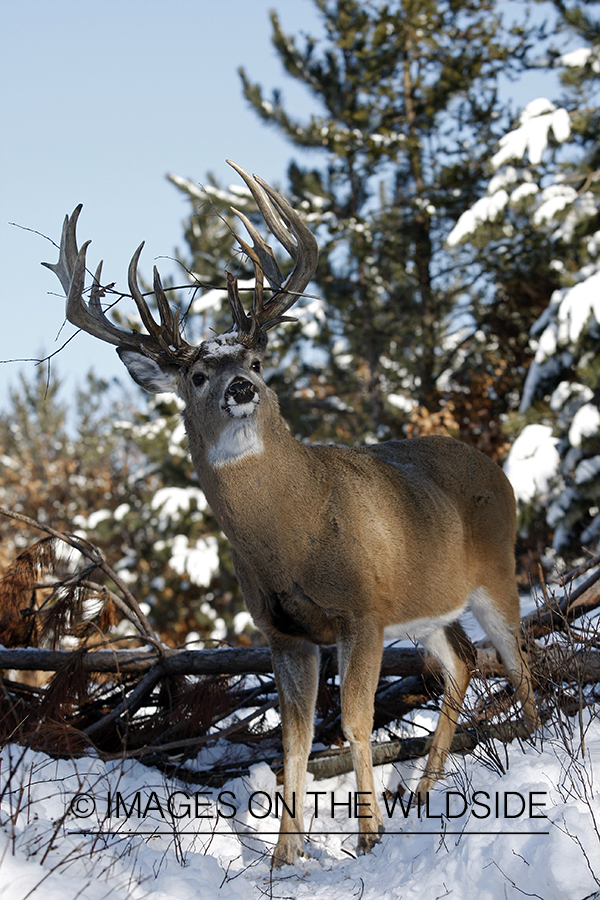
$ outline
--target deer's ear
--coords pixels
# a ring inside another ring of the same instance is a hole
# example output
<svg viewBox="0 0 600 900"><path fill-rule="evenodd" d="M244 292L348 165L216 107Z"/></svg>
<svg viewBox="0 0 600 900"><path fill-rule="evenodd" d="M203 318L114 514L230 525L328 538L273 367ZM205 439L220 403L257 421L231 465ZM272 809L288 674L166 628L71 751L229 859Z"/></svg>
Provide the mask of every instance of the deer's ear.
<svg viewBox="0 0 600 900"><path fill-rule="evenodd" d="M176 366L163 365L137 351L117 347L117 353L127 368L132 378L143 388L151 393L178 392L178 370Z"/></svg>

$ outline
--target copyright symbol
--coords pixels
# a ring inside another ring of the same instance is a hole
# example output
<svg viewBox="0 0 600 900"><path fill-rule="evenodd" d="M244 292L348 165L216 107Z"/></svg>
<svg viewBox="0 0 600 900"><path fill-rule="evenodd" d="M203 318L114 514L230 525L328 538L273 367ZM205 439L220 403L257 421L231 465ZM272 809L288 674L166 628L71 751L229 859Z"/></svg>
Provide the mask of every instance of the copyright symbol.
<svg viewBox="0 0 600 900"><path fill-rule="evenodd" d="M74 795L69 808L70 810L77 818L88 818L95 812L96 806L95 801L92 795L84 793Z"/></svg>

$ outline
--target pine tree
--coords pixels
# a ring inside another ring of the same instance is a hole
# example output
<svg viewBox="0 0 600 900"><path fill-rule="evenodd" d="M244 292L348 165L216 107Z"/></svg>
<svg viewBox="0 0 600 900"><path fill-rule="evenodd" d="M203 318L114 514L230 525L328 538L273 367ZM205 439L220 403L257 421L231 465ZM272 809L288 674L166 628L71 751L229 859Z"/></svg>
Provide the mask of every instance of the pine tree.
<svg viewBox="0 0 600 900"><path fill-rule="evenodd" d="M61 380L53 370L51 379L41 367L31 379L21 375L18 386L10 391L7 409L0 413L0 505L61 530L73 529L87 519L100 520L133 496L129 480L140 464L141 454L135 444L125 441L113 428L115 414L124 415L126 400L108 383L89 372L85 384L76 391L70 404L63 397ZM0 517L1 568L29 541L40 537L18 530L10 520ZM118 558L120 540L117 536L98 535L102 549Z"/></svg>
<svg viewBox="0 0 600 900"><path fill-rule="evenodd" d="M314 342L321 352L311 359L298 354L294 374L300 385L294 396L295 410L284 408L286 415L295 416L299 431L350 442L426 430L445 424L456 436L469 436L470 426L454 413L456 389L461 387L454 376L476 331L471 271L456 266L444 243L459 214L475 200L502 114L496 91L497 74L518 67L528 44L523 28L508 34L502 29L494 2L437 2L406 0L389 3L316 0L327 35L321 42L306 36L302 45L284 32L276 13L272 14L273 42L287 72L307 87L323 110L302 124L286 111L280 91L274 91L270 101L242 69L244 93L260 117L283 133L294 145L327 155L323 168L303 168L292 162L289 171L291 188L318 230L322 251L315 282L325 302ZM301 350L302 326L287 331L286 340ZM282 387L290 386L285 375L279 375ZM480 402L489 402L483 385Z"/></svg>
<svg viewBox="0 0 600 900"><path fill-rule="evenodd" d="M570 559L581 556L582 546L595 553L600 545L600 516L597 501L600 478L600 360L598 353L600 306L598 299L600 286L599 151L600 24L585 10L585 4L556 2L561 33L579 38L583 46L564 54L557 50L548 57L561 68L562 95L558 104L542 98L529 104L521 113L515 128L505 136L491 162L496 172L482 198L458 222L450 241L467 240L485 254L497 292L511 303L529 304L536 314L524 352L526 372L518 413L512 416L509 426L516 438L506 466L520 499L522 533L534 551L542 553L551 542L555 551ZM528 291L516 288L513 275L518 265L525 274L522 284Z"/></svg>

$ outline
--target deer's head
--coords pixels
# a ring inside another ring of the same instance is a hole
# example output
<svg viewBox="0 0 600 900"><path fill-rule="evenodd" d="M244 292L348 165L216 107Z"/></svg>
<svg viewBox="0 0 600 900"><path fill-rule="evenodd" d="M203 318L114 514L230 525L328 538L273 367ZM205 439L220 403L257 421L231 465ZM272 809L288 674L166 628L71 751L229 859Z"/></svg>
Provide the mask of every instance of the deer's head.
<svg viewBox="0 0 600 900"><path fill-rule="evenodd" d="M135 381L150 392L176 392L186 404L185 418L187 428L207 451L215 466L226 462L235 447L243 454L260 450L260 424L278 404L262 378L262 362L268 339L268 330L278 323L291 320L286 313L306 288L316 268L319 251L314 236L286 200L258 176L251 176L240 167L230 162L249 187L266 224L294 261L293 270L285 281L270 247L244 214L232 208L245 226L253 242L252 247L236 235L237 242L252 261L255 272L254 297L251 312L245 313L235 276L227 275L228 297L233 320L231 330L224 334L208 338L198 346L190 344L182 337L178 311L171 310L156 267L154 271L154 290L160 321L153 318L138 284L137 269L143 244L136 250L129 267L129 288L147 333L126 330L109 321L102 308L101 262L95 274L88 303L84 298L87 241L78 251L76 236L76 226L81 206L65 219L58 263L45 265L57 275L67 295L66 316L73 325L114 346ZM224 450L223 435L228 435Z"/></svg>

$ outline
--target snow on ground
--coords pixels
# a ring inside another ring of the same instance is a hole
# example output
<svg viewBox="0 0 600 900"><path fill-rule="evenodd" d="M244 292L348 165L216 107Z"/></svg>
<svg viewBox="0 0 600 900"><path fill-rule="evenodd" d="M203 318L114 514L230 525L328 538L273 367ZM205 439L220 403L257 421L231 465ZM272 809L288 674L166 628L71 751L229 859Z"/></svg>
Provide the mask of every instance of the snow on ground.
<svg viewBox="0 0 600 900"><path fill-rule="evenodd" d="M119 900L129 898L228 900L268 897L277 898L427 900L450 896L463 900L500 900L528 896L552 900L582 900L600 888L600 806L594 769L600 754L600 723L586 712L583 718L584 756L578 720L565 720L573 732L570 738L549 726L539 733L534 746L493 744L474 755L452 758L447 775L430 797L429 816L380 800L388 830L371 855L355 858L354 775L316 782L309 775L307 796L306 825L312 832L307 848L309 856L271 874L268 855L278 824L273 813L277 784L267 764L252 767L249 777L235 779L205 795L200 787L167 780L161 774L134 761L105 763L97 759L57 760L12 745L1 752L0 898L15 900L43 896L45 900ZM414 788L422 761L376 768L377 789L395 791L400 779ZM331 800L339 804L332 819Z"/></svg>

